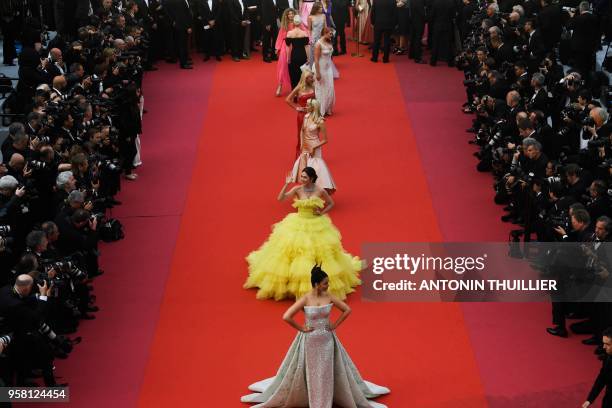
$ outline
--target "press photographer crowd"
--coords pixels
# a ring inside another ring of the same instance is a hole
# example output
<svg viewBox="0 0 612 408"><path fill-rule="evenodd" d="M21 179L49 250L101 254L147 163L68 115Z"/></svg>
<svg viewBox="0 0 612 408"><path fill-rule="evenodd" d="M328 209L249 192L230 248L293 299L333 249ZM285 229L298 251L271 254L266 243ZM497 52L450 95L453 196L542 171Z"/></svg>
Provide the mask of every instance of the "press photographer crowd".
<svg viewBox="0 0 612 408"><path fill-rule="evenodd" d="M122 180L136 181L134 169L138 164L137 137L141 132L141 101L143 71L152 68L153 57L150 42L150 21L144 16L134 17L135 2L126 2L121 11L106 0L97 13L87 14L80 20L76 8L64 9L62 15L45 15L40 3L8 1L1 4L5 65L11 65L18 56L19 76L16 90L4 101L2 119L8 126L8 136L1 145L2 161L0 168L0 334L0 379L6 385L28 386L40 383L39 376L46 386L58 386L54 372L54 359L67 358L81 337L68 337L76 332L81 321L94 319L98 309L93 292L94 279L104 273L98 262L100 241L112 242L123 238L122 225L110 216L110 209L121 204L115 197L120 190ZM55 19L67 24L50 41L45 28ZM21 42L21 51L17 56L14 39Z"/></svg>
<svg viewBox="0 0 612 408"><path fill-rule="evenodd" d="M608 75L596 66L596 53L603 49L606 55L612 27L609 2L563 1L556 3L549 0L529 1L501 1L497 3L477 3L465 0L459 14L463 49L452 62L465 73L466 102L463 108L465 113L474 115L473 126L466 131L475 133L470 143L477 145L478 171L493 173L496 202L508 212L501 220L518 226L509 233L511 242L525 241L524 253L518 244L511 247L516 257L529 256L530 242L579 242L579 251L559 250L540 255L566 286L595 284L604 288L610 286L609 246L604 243L611 241L612 151L612 123L609 119L612 96ZM560 301L553 296L553 327L546 330L552 335L567 337L566 317L582 319L569 327L574 333L593 335L584 344L597 346L595 352L603 359L602 331L612 325L612 309L607 302L571 303ZM582 263L571 273L561 273L561 264L569 265L569 259ZM612 72L611 57L604 59L603 68Z"/></svg>

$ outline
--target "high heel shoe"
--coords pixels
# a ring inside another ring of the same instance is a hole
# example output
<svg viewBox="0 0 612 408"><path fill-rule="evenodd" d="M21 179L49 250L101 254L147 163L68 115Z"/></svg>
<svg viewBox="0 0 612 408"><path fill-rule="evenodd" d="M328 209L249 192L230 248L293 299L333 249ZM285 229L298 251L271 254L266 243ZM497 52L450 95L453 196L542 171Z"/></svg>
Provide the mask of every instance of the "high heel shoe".
<svg viewBox="0 0 612 408"><path fill-rule="evenodd" d="M282 87L283 86L279 85L276 90L275 96L279 97L281 95Z"/></svg>

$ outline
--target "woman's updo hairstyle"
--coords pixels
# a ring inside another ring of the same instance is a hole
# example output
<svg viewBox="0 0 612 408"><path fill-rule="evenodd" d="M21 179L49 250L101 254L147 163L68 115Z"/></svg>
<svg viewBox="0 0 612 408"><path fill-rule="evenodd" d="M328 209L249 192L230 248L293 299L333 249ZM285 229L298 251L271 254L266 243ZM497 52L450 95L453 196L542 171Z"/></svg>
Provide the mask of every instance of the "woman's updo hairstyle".
<svg viewBox="0 0 612 408"><path fill-rule="evenodd" d="M316 265L312 268L311 273L311 283L313 287L320 283L326 278L329 276L323 271L319 265Z"/></svg>
<svg viewBox="0 0 612 408"><path fill-rule="evenodd" d="M313 183L315 183L318 177L318 176L314 168L310 167L305 167L303 170L312 182Z"/></svg>

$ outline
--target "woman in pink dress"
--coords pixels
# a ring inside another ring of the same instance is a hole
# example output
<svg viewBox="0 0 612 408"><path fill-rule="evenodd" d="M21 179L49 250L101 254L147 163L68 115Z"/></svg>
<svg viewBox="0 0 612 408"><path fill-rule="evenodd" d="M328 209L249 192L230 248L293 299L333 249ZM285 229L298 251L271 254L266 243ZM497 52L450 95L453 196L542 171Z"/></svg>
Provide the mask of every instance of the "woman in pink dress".
<svg viewBox="0 0 612 408"><path fill-rule="evenodd" d="M299 176L305 167L312 167L318 176L315 183L320 187L326 190L328 194L334 194L336 187L333 178L322 156L322 147L328 143L328 136L323 117L320 111L320 102L316 99L309 99L307 103L307 113L304 118L301 134L300 146L301 153L295 162L292 171L293 181L297 182Z"/></svg>
<svg viewBox="0 0 612 408"><path fill-rule="evenodd" d="M311 15L311 11L313 6L315 2L315 0L299 0L299 14L301 18L303 23L306 25L308 21L308 17Z"/></svg>
<svg viewBox="0 0 612 408"><path fill-rule="evenodd" d="M276 96L280 96L283 89L290 89L291 85L288 67L288 57L285 39L288 31L294 28L293 19L296 14L296 10L289 8L283 12L281 20L281 26L277 38L275 48L278 57L277 68L277 74L278 84L276 92Z"/></svg>
<svg viewBox="0 0 612 408"><path fill-rule="evenodd" d="M295 158L299 157L301 150L301 132L304 119L307 109L307 103L309 99L315 99L314 79L314 75L312 71L307 69L304 69L301 76L300 81L290 94L287 96L286 101L292 108L298 112L297 117L297 143L295 155Z"/></svg>

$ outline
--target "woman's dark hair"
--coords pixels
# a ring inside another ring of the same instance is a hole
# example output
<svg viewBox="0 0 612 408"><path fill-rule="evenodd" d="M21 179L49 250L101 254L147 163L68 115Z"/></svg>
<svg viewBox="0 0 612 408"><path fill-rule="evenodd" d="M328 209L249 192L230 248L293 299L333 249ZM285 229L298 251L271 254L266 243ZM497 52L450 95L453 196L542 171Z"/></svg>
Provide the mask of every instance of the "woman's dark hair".
<svg viewBox="0 0 612 408"><path fill-rule="evenodd" d="M311 273L311 283L313 287L320 283L326 278L329 276L323 271L319 265L316 265L312 268Z"/></svg>
<svg viewBox="0 0 612 408"><path fill-rule="evenodd" d="M316 172L314 168L310 167L305 167L303 170L313 183L315 183L318 177Z"/></svg>

